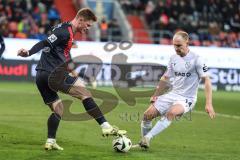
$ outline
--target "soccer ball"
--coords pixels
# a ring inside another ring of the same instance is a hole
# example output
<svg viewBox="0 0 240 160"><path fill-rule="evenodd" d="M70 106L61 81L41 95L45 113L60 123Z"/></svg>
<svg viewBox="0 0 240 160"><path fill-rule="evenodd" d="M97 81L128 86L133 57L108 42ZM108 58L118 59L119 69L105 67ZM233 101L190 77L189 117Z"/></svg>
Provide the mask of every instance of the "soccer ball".
<svg viewBox="0 0 240 160"><path fill-rule="evenodd" d="M112 145L114 150L118 152L128 152L130 149L132 145L132 143L130 139L125 136L121 136L113 140Z"/></svg>

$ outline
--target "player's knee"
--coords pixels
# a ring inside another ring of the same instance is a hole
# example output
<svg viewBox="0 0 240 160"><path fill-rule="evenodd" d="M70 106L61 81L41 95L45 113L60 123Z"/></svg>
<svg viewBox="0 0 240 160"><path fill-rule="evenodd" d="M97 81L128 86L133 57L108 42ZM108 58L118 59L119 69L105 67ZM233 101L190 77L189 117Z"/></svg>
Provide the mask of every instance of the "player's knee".
<svg viewBox="0 0 240 160"><path fill-rule="evenodd" d="M49 104L49 105L52 111L56 113L62 117L63 113L64 107L61 101L62 100L59 100L51 104Z"/></svg>
<svg viewBox="0 0 240 160"><path fill-rule="evenodd" d="M89 96L85 96L81 94L77 94L72 97L74 97L81 100L85 99L85 98Z"/></svg>
<svg viewBox="0 0 240 160"><path fill-rule="evenodd" d="M79 100L84 100L84 99L92 97L92 96L90 92L86 92L82 93L79 93L76 98L81 99Z"/></svg>
<svg viewBox="0 0 240 160"><path fill-rule="evenodd" d="M93 96L92 95L90 91L86 91L85 93L84 91L83 97L89 98Z"/></svg>
<svg viewBox="0 0 240 160"><path fill-rule="evenodd" d="M175 112L173 111L171 111L167 113L166 116L168 120L173 120L176 116Z"/></svg>
<svg viewBox="0 0 240 160"><path fill-rule="evenodd" d="M172 120L178 116L181 116L184 112L184 108L182 107L173 107L173 109L172 107L168 113L167 111L167 115L166 113L168 119L171 120Z"/></svg>
<svg viewBox="0 0 240 160"><path fill-rule="evenodd" d="M74 90L69 93L72 95L72 96L81 100L91 97L92 97L91 93L86 89L84 87L80 86L78 86L74 87Z"/></svg>
<svg viewBox="0 0 240 160"><path fill-rule="evenodd" d="M153 115L152 114L148 112L144 112L143 119L143 121L151 121L153 119Z"/></svg>
<svg viewBox="0 0 240 160"><path fill-rule="evenodd" d="M54 110L54 112L61 116L62 118L63 114L63 106L57 106Z"/></svg>

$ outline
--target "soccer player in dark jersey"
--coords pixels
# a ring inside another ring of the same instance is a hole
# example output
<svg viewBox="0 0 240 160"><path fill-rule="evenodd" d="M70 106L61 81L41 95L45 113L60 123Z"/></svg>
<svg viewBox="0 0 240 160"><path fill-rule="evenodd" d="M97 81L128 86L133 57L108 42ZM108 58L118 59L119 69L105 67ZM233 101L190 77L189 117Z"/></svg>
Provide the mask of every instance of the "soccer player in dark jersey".
<svg viewBox="0 0 240 160"><path fill-rule="evenodd" d="M102 113L93 99L90 92L87 90L81 80L77 77L70 76L68 69L64 64L71 59L70 55L70 51L73 40L74 34L77 32L83 33L87 31L97 19L95 15L89 8L84 8L79 10L75 17L72 21L59 24L53 28L51 33L46 40L43 40L34 45L30 50L22 49L18 50L18 55L22 57L27 57L32 55L42 50L41 58L36 68L37 72L36 79L36 83L45 104L47 104L53 112L49 117L47 124L48 128L48 137L45 145L45 149L48 150L54 149L59 150L64 150L56 142L56 134L59 123L63 114L63 104L58 95L57 91L63 92L81 100L88 114L92 116L98 123L101 126L103 135L113 135L126 134L126 130L120 130L114 127L108 123ZM54 77L55 72L61 71L63 76L58 75Z"/></svg>
<svg viewBox="0 0 240 160"><path fill-rule="evenodd" d="M5 49L5 45L4 40L1 34L0 37L0 46L1 44L0 53L0 59Z"/></svg>

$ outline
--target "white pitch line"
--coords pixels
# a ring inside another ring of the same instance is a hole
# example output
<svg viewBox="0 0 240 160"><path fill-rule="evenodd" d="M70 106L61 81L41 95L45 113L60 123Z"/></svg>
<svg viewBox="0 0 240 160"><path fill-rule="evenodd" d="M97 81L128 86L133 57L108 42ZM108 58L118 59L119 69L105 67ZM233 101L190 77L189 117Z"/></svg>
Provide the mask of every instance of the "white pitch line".
<svg viewBox="0 0 240 160"><path fill-rule="evenodd" d="M216 117L230 118L233 119L240 120L240 116L235 115L231 115L219 113L216 113ZM207 113L202 111L193 111L193 113L204 115L207 115Z"/></svg>

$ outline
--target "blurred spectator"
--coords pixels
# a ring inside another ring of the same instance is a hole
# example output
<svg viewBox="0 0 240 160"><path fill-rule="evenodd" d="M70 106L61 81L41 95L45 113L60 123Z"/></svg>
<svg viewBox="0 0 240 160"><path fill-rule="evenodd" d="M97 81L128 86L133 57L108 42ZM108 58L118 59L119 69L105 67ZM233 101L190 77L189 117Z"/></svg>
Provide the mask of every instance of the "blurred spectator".
<svg viewBox="0 0 240 160"><path fill-rule="evenodd" d="M1 23L0 32L1 32L3 36L15 38L32 38L41 39L39 40L46 38L46 35L50 29L51 25L59 22L60 18L59 14L57 10L54 5L52 0L41 0L43 1L35 0L18 0L20 1L10 0L6 1L4 0L0 0L0 17L6 19Z"/></svg>
<svg viewBox="0 0 240 160"><path fill-rule="evenodd" d="M56 20L60 19L59 14L56 8L55 9L55 5L52 5L48 11L48 19L51 20Z"/></svg>
<svg viewBox="0 0 240 160"><path fill-rule="evenodd" d="M123 9L126 13L130 13L133 7L132 8L132 4L130 0L119 0L120 3Z"/></svg>
<svg viewBox="0 0 240 160"><path fill-rule="evenodd" d="M83 1L85 0L72 0L74 6L76 10L80 10L78 9L83 8Z"/></svg>
<svg viewBox="0 0 240 160"><path fill-rule="evenodd" d="M231 24L232 31L237 32L239 32L240 30L240 10L239 13L235 13L233 17L231 17L230 22L230 26Z"/></svg>
<svg viewBox="0 0 240 160"><path fill-rule="evenodd" d="M214 46L231 47L239 47L240 18L240 5L239 0L136 0L132 1L128 0L119 0L120 4L121 4L124 11L128 14L134 14L139 12L139 7L133 7L136 6L140 6L144 8L139 15L144 15L146 23L151 31L153 30L152 35L155 43L161 43L165 44L172 40L170 35L169 40L164 34L169 32L173 35L175 31L179 29L184 30L190 34L194 35L195 39L192 43L192 45ZM224 39L222 36L224 32Z"/></svg>
<svg viewBox="0 0 240 160"><path fill-rule="evenodd" d="M102 42L111 41L118 42L122 40L122 35L120 29L120 27L116 19L114 18L108 22L107 22L105 18L103 18L100 23L99 26L101 35L100 33L101 38L100 36L101 43Z"/></svg>
<svg viewBox="0 0 240 160"><path fill-rule="evenodd" d="M154 3L152 1L148 1L148 3L147 4L144 12L146 21L149 25L150 23L151 22L153 21L152 12L154 11L155 7Z"/></svg>
<svg viewBox="0 0 240 160"><path fill-rule="evenodd" d="M114 17L109 23L109 33L108 33L111 37L111 39L109 39L110 41L119 42L123 39L121 39L122 33L121 35L120 27L116 19Z"/></svg>
<svg viewBox="0 0 240 160"><path fill-rule="evenodd" d="M101 22L100 23L100 33L101 39L100 37L101 42L106 42L108 39L108 23L107 23L105 18L102 18Z"/></svg>

